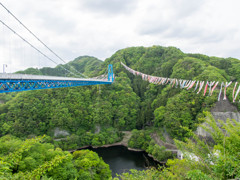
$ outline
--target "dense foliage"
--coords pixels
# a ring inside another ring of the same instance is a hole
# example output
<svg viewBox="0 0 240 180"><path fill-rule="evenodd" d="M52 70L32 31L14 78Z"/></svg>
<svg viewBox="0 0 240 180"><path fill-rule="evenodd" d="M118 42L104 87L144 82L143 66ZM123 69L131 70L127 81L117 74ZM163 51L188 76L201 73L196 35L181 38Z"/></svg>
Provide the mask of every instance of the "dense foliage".
<svg viewBox="0 0 240 180"><path fill-rule="evenodd" d="M23 71L19 71L15 73L24 74L41 75L60 76L69 76L74 77L72 76L80 77L78 76L83 77L82 73L83 74L86 76L86 75L90 75L95 76L100 70L98 68L102 62L98 59L94 57L86 56L81 56L68 63L63 65L59 65L54 68L46 67L40 69L36 68L29 68ZM70 73L70 71L72 72L74 73Z"/></svg>
<svg viewBox="0 0 240 180"><path fill-rule="evenodd" d="M100 146L106 144L112 144L112 143L120 141L122 138L122 133L113 128L107 128L98 133L87 132L83 130L81 133L77 134L72 134L64 138L54 139L56 140L50 141L56 146L54 147L59 147L63 149L64 150L71 150L76 149L83 146L87 145L96 146Z"/></svg>
<svg viewBox="0 0 240 180"><path fill-rule="evenodd" d="M59 147L55 149L53 145L48 143L42 143L39 141L43 141L43 138L28 139L25 142L11 136L5 136L0 139L0 178L3 179L50 179L48 178L57 179L67 180L74 179L86 179L93 180L107 179L111 177L111 172L108 165L100 158L98 157L97 153L87 150L75 151L73 155L66 151L62 151Z"/></svg>
<svg viewBox="0 0 240 180"><path fill-rule="evenodd" d="M183 160L175 159L173 160L169 159L166 167L159 170L154 169L150 169L145 171L140 171L132 170L132 174L126 173L119 175L120 179L125 180L125 179L132 180L142 179L142 180L165 179L178 179L207 180L230 179L240 179L240 161L239 157L240 147L240 123L233 120L228 119L226 123L222 121L218 121L222 126L222 130L217 124L217 123L210 114L208 114L207 125L201 126L210 133L215 143L214 147L209 146L207 140L201 139L189 130L188 131L191 135L191 139L186 139L186 142L175 140L179 150L180 149L182 151L184 158Z"/></svg>
<svg viewBox="0 0 240 180"><path fill-rule="evenodd" d="M237 68L240 64L237 59L229 58L225 59L197 54L185 54L178 49L173 47L168 47L154 46L149 48L141 47L133 47L120 50L103 62L92 57L85 56L77 58L64 66L67 68L75 67L78 71L86 75L91 76L103 74L106 70L108 64L113 64L116 77L115 81L112 85L70 88L46 90L18 93L15 97L11 98L0 97L9 100L6 104L0 106L0 134L3 135L10 133L17 136L40 135L47 134L52 136L54 128L57 127L67 131L79 137L87 132L95 133L96 127L100 127L102 131L109 127L114 127L117 136L117 130L124 130L141 129L147 126L165 127L168 133L174 138L182 139L187 136L185 131L182 126L195 130L199 122L198 118L203 116L202 112L210 109L216 100L218 90L215 90L212 97L199 95L194 92L168 86L159 86L142 81L140 77L136 77L126 72L120 64L121 61L130 67L144 73L159 76L198 80L212 80L217 81L236 80L240 80ZM22 73L28 73L50 75L64 75L63 70L59 71L60 66L55 68L29 69ZM104 141L92 144L103 144ZM228 93L230 101L232 93ZM114 141L118 139L114 137Z"/></svg>
<svg viewBox="0 0 240 180"><path fill-rule="evenodd" d="M151 137L150 135L151 131L137 130L136 129L132 131L132 135L128 142L128 146L132 148L139 149L141 149L152 155L154 159L160 162L164 161L170 158L173 158L173 155L171 151L166 151L166 147L162 146L160 146L157 144L155 142Z"/></svg>
<svg viewBox="0 0 240 180"><path fill-rule="evenodd" d="M29 138L45 134L50 135L50 140L56 147L60 147L65 150L70 149L74 149L86 145L93 145L97 146L119 141L123 135L119 132L123 130L144 129L151 127L159 129L168 134L173 138L184 141L186 137L191 137L189 131L194 131L200 123L202 123L203 112L208 111L212 108L217 100L219 89L216 88L212 96L203 96L203 92L197 94L192 89L188 91L184 89L177 88L166 85L158 85L150 84L146 81L129 73L121 66L120 62L122 62L131 68L146 74L162 77L169 77L173 78L199 80L222 81L240 81L240 61L233 58L226 58L210 57L199 54L187 54L174 47L168 47L154 46L152 47L133 47L120 50L107 59L103 62L93 57L85 56L79 57L67 64L62 66L73 71L73 67L86 76L91 77L100 75L105 73L108 64L113 64L115 76L115 81L112 85L66 88L33 91L16 93L4 95L0 95L0 137L9 134L23 138ZM132 139L130 139L129 146L142 149L154 155L155 158L162 160L161 153L166 151L150 140L149 134L143 131L134 130ZM54 68L47 67L40 69L30 68L24 71L20 71L16 73L27 73L44 75L67 76L73 76L58 66ZM228 88L227 95L229 100L232 100L232 85ZM68 135L56 135L56 128L68 133ZM174 166L179 163L184 165L184 161L174 161ZM240 109L240 104L232 103ZM194 173L208 173L202 170L201 172L197 171ZM150 170L145 173L150 173L155 172ZM231 177L227 175L223 177Z"/></svg>
<svg viewBox="0 0 240 180"><path fill-rule="evenodd" d="M239 81L238 75L235 67L239 65L239 60L231 58L226 59L214 57L210 57L198 54L184 54L179 49L172 47L153 46L149 48L139 47L129 48L121 50L116 53L104 62L114 62L116 72L124 70L119 63L121 61L131 68L144 73L161 77L167 77L198 80L223 81ZM132 82L131 85L134 91L141 98L140 109L137 121L137 128L140 128L153 125L157 127L165 127L170 135L175 138L182 139L186 138L186 133L182 126L195 130L199 121L199 117L203 117L202 111L209 111L217 100L219 89L216 89L211 97L207 95L203 97L203 91L198 95L192 90L186 90L172 87L168 85L164 86L159 86L142 81L140 77L136 77L125 71ZM230 87L228 93L228 98L232 101L232 87Z"/></svg>
<svg viewBox="0 0 240 180"><path fill-rule="evenodd" d="M68 147L65 142L65 147L60 146L65 149L69 148L71 149L85 145L101 145L118 141L121 136L117 129L133 129L136 125L136 119L138 108L138 98L132 91L130 85L124 85L126 80L126 75L123 74L116 78L117 82L112 86L100 86L75 88L53 89L45 91L35 91L18 93L16 97L10 100L5 104L0 107L1 111L0 120L1 127L0 130L0 135L10 134L20 137L24 137L32 135L37 135L46 134L53 136L55 127L66 130L73 135L69 139L70 141L74 141L74 145ZM96 133L98 127L102 131Z"/></svg>

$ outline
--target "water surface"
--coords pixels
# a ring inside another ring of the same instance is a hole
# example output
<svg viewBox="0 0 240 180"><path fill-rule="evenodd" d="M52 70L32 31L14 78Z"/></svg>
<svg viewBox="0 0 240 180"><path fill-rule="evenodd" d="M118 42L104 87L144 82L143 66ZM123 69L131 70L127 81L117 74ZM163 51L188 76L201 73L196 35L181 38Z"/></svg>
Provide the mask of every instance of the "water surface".
<svg viewBox="0 0 240 180"><path fill-rule="evenodd" d="M108 148L103 147L97 148L86 148L97 153L98 153L99 156L109 165L112 172L113 177L117 176L115 175L116 173L120 174L124 172L129 172L130 169L145 170L146 168L151 166L158 167L159 163L153 160L153 158L149 157L146 152L137 152L128 150L125 146L114 146L110 147L106 147Z"/></svg>

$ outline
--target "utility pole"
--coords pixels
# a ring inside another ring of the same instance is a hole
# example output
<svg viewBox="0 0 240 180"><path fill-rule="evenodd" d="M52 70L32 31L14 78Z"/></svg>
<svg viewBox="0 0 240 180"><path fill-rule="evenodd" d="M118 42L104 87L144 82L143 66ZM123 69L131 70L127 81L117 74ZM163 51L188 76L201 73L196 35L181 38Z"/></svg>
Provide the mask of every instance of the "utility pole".
<svg viewBox="0 0 240 180"><path fill-rule="evenodd" d="M5 71L5 68L7 68L7 64L3 64L3 73L7 73Z"/></svg>

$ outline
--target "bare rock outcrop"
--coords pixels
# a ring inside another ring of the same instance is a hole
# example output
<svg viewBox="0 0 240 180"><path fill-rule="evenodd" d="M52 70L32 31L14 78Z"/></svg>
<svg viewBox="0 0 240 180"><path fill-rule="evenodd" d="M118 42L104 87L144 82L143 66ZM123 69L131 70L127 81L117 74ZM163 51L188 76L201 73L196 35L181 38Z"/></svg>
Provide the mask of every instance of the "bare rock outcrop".
<svg viewBox="0 0 240 180"><path fill-rule="evenodd" d="M57 126L57 128L55 128L54 133L54 137L64 137L70 135L68 131L64 130L60 130Z"/></svg>
<svg viewBox="0 0 240 180"><path fill-rule="evenodd" d="M240 114L237 109L233 104L231 104L229 100L221 100L220 102L219 100L211 110L211 114L212 114L215 120L221 120L225 122L226 122L227 119L234 119L239 122L240 122ZM206 138L210 137L210 134L203 129L204 128L198 127L196 131L196 134L202 137L206 137Z"/></svg>

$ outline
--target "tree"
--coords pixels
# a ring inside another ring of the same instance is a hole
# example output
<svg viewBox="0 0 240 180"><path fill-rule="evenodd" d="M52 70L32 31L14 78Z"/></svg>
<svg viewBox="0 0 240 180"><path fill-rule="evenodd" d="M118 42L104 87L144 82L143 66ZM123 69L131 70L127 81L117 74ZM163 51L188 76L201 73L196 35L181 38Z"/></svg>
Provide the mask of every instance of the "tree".
<svg viewBox="0 0 240 180"><path fill-rule="evenodd" d="M188 171L186 171L186 176L192 177L195 176L203 177L207 177L215 179L231 179L240 177L240 170L239 166L240 162L239 156L240 148L240 123L235 120L227 120L225 124L223 121L218 120L222 127L220 128L210 113L206 113L207 117L206 121L208 124L208 126L204 125L202 127L211 134L215 144L213 148L209 147L209 146L206 140L202 140L196 135L190 131L190 133L193 139L187 139L186 142L183 142L176 140L177 147L183 152L187 162L184 167L191 169Z"/></svg>
<svg viewBox="0 0 240 180"><path fill-rule="evenodd" d="M155 110L154 113L155 116L154 121L154 126L159 127L162 125L163 125L162 122L164 119L164 117L166 110L165 106L161 106Z"/></svg>
<svg viewBox="0 0 240 180"><path fill-rule="evenodd" d="M83 150L79 151L75 151L73 154L74 166L78 169L79 179L96 180L105 179L109 179L111 176L111 170L109 169L109 165L104 162L96 153L89 150Z"/></svg>
<svg viewBox="0 0 240 180"><path fill-rule="evenodd" d="M0 139L0 174L0 179L39 179L42 177L51 177L55 179L75 179L77 176L77 172L73 165L72 161L72 156L69 152L65 152L58 148L54 149L53 145L45 143L40 143L43 139L43 137L25 140L24 142L13 137L9 136L5 136Z"/></svg>
<svg viewBox="0 0 240 180"><path fill-rule="evenodd" d="M165 167L161 169L151 169L143 171L131 170L131 173L124 173L117 176L124 180L127 179L135 180L136 179L150 180L159 179L181 179L206 180L229 179L238 179L240 176L240 166L239 168L240 161L239 157L240 147L240 123L234 120L227 120L226 123L222 121L218 121L221 125L221 129L213 118L210 113L206 113L206 120L207 124L201 126L209 132L214 141L214 145L209 144L207 140L201 139L189 129L185 128L191 136L191 138L186 138L185 142L177 140L175 142L178 148L183 154L184 159L181 160L177 159L169 159Z"/></svg>

